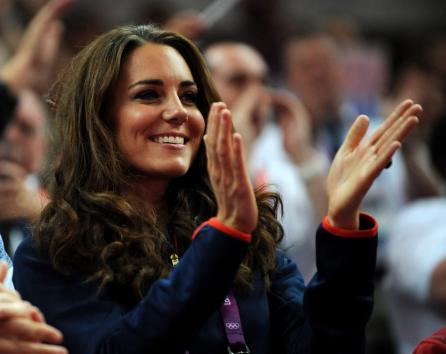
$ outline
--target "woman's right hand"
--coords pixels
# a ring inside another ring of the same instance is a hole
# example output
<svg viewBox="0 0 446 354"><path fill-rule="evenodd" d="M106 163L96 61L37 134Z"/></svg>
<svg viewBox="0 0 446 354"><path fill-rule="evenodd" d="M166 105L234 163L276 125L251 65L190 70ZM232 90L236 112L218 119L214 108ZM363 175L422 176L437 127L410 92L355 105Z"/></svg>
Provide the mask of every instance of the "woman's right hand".
<svg viewBox="0 0 446 354"><path fill-rule="evenodd" d="M231 113L223 102L212 103L208 118L206 134L204 138L206 146L208 163L208 170L212 186L217 200L218 208L217 219L225 225L246 233L251 233L255 230L258 220L258 210L254 192L245 163L241 136L237 133L233 133L232 128L232 120Z"/></svg>

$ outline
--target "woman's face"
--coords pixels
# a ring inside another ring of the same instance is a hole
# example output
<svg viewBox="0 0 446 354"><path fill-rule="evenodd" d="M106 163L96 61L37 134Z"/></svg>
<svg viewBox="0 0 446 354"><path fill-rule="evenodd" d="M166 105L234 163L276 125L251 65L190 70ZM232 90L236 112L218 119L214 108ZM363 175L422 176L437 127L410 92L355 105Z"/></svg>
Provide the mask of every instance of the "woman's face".
<svg viewBox="0 0 446 354"><path fill-rule="evenodd" d="M197 106L197 88L189 68L182 56L171 46L148 43L132 51L125 60L121 68L119 79L112 98L111 116L114 123L117 145L128 164L138 172L148 177L170 179L184 175L188 170L198 150L205 128L205 121Z"/></svg>

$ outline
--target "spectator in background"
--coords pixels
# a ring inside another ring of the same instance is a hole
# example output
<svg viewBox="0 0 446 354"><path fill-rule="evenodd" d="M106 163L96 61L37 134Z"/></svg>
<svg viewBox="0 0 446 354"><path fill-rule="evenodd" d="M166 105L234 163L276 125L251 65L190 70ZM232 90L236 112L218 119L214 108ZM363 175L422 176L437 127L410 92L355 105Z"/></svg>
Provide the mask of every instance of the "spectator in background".
<svg viewBox="0 0 446 354"><path fill-rule="evenodd" d="M38 96L32 91L27 90L20 93L18 104L13 118L6 128L0 142L0 231L3 235L8 253L12 256L16 247L23 238L27 231L27 226L29 222L36 219L45 204L46 200L44 193L41 189L39 178L37 174L41 167L46 153L47 139L46 124L47 114Z"/></svg>
<svg viewBox="0 0 446 354"><path fill-rule="evenodd" d="M313 33L300 37L293 37L287 42L284 53L284 81L290 90L296 94L308 110L312 125L313 139L319 150L327 154L330 159L334 157L345 133L346 127L356 115L350 111L345 111L344 92L342 72L342 54L334 41L328 36L322 33Z"/></svg>
<svg viewBox="0 0 446 354"><path fill-rule="evenodd" d="M398 353L403 354L410 353L419 341L445 325L446 319L446 228L445 224L446 212L445 184L446 180L446 159L444 153L446 149L446 116L443 115L436 120L428 143L429 155L436 172L442 181L442 194L436 197L420 199L406 206L400 213L394 224L390 234L387 255L388 275L385 283L388 297L389 311L398 347Z"/></svg>
<svg viewBox="0 0 446 354"><path fill-rule="evenodd" d="M27 231L27 223L38 216L46 202L45 194L39 193L41 189L37 174L41 167L46 151L46 117L47 113L38 95L47 88L52 78L52 66L56 57L62 33L62 25L59 19L62 14L71 4L72 0L52 0L41 9L29 25L15 54L0 70L1 92L1 115L2 129L0 143L0 231L3 236L8 252L12 255L17 245Z"/></svg>
<svg viewBox="0 0 446 354"><path fill-rule="evenodd" d="M446 93L446 31L442 30L444 31L436 33L429 37L427 45L423 53L424 57L424 61L432 71L434 73L442 80L442 85L443 93Z"/></svg>
<svg viewBox="0 0 446 354"><path fill-rule="evenodd" d="M281 245L291 259L297 263L307 282L315 272L314 231L326 210L325 178L328 170L328 161L318 154L312 145L311 128L307 112L301 104L291 93L271 89L267 86L268 78L268 66L259 53L247 44L236 42L218 42L205 49L205 56L217 89L223 100L232 111L236 130L242 135L251 176L257 185L269 184L281 194L283 199L283 221L285 237Z"/></svg>
<svg viewBox="0 0 446 354"><path fill-rule="evenodd" d="M428 147L428 139L431 133L432 128L437 118L441 117L446 108L442 86L445 83L441 81L440 76L426 65L414 61L400 66L402 67L396 76L394 88L391 93L384 102L383 107L384 112L389 112L389 107L391 107L403 97L410 97L426 107L423 112L423 119L416 132L407 141L402 150L402 155L408 182L406 187L408 200L414 200L418 198L425 198L437 196L441 193L441 182L437 179L430 162Z"/></svg>

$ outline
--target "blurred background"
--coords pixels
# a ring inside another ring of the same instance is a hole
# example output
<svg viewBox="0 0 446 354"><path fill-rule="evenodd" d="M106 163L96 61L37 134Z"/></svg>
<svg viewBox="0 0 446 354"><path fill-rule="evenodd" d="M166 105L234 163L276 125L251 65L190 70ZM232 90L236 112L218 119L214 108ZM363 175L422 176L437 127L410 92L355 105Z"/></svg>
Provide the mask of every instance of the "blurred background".
<svg viewBox="0 0 446 354"><path fill-rule="evenodd" d="M234 5L215 20L202 35L204 39L215 38L228 38L246 41L259 49L271 63L273 71L278 70L280 50L284 38L297 31L319 28L328 29L344 40L352 36L358 36L363 40L370 41L381 46L386 50L391 70L401 62L422 54L422 50L446 30L446 3L442 0L338 0L334 1L322 0L246 0L238 1L226 0ZM70 51L75 51L97 34L116 25L126 23L139 23L151 21L163 24L175 14L184 11L195 11L199 13L206 10L214 1L208 0L95 0L76 0L70 11L65 15L66 33L65 44ZM0 53L4 57L13 50L21 29L46 0L0 0L0 40L4 48Z"/></svg>

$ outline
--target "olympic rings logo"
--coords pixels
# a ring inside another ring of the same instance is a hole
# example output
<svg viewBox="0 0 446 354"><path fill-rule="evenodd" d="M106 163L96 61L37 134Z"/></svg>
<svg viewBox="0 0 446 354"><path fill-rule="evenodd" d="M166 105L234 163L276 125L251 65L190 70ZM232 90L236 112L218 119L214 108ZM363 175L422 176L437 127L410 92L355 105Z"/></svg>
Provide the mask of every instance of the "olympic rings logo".
<svg viewBox="0 0 446 354"><path fill-rule="evenodd" d="M228 329L233 330L238 329L240 328L240 324L238 323L234 323L230 322L225 324Z"/></svg>

